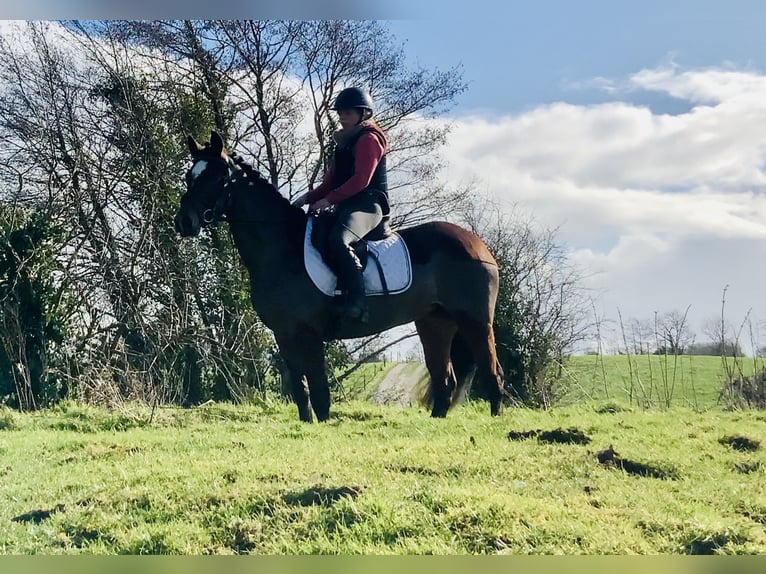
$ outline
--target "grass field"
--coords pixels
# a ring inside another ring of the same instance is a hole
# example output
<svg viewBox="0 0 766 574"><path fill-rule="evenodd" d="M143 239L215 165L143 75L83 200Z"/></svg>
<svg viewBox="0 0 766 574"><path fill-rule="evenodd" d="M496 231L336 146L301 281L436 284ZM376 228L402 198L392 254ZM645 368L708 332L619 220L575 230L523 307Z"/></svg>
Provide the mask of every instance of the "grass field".
<svg viewBox="0 0 766 574"><path fill-rule="evenodd" d="M573 356L568 359L561 375L562 384L558 404L566 406L582 403L615 400L646 408L680 406L702 409L727 405L720 395L724 381L729 379L728 373L750 375L755 371L755 365L752 358L738 359L727 358L725 367L720 357L706 356L665 356L645 355L632 357L607 355L603 356ZM396 363L367 363L345 380L339 397L364 400L369 398L385 376ZM419 381L424 373L420 363L407 363L400 373L403 379L411 378L412 383ZM759 359L758 367L763 368L763 361Z"/></svg>
<svg viewBox="0 0 766 574"><path fill-rule="evenodd" d="M364 363L346 379L341 384L341 389L338 394L343 399L350 399L367 400L373 394L384 377L397 363L390 362L384 363L380 362Z"/></svg>
<svg viewBox="0 0 766 574"><path fill-rule="evenodd" d="M37 414L0 413L0 553L199 554L264 553L389 553L644 554L766 553L766 458L761 444L766 438L766 413L754 411L631 408L610 394L609 400L540 411L513 408L500 418L489 418L486 403L469 403L454 410L446 420L431 420L422 409L382 407L356 401L335 406L329 423L312 425L298 423L294 406L274 402L258 406L206 405L195 409L159 408L132 406L116 413L69 403ZM600 463L597 454L610 446L622 457Z"/></svg>
<svg viewBox="0 0 766 574"><path fill-rule="evenodd" d="M615 399L646 407L666 406L689 406L695 408L709 408L723 403L719 400L724 381L729 380L727 373L751 375L756 367L752 358L738 359L727 358L725 367L720 357L706 356L666 356L642 355L638 356L577 356L569 359L563 378L567 391L561 398L561 404L572 404L584 401ZM763 361L759 359L758 368L763 368Z"/></svg>

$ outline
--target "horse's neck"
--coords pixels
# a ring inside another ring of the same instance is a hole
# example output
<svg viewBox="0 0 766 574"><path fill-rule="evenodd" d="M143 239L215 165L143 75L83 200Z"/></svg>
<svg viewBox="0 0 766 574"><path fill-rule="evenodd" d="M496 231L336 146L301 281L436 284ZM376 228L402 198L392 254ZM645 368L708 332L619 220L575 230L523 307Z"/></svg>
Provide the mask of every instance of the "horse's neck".
<svg viewBox="0 0 766 574"><path fill-rule="evenodd" d="M300 225L300 218L295 215L288 204L284 204L272 198L267 199L269 210L259 209L258 202L254 200L256 190L243 189L233 195L230 223L235 243L244 263L254 279L262 279L268 277L278 277L283 273L302 269L302 243L305 230L305 220Z"/></svg>

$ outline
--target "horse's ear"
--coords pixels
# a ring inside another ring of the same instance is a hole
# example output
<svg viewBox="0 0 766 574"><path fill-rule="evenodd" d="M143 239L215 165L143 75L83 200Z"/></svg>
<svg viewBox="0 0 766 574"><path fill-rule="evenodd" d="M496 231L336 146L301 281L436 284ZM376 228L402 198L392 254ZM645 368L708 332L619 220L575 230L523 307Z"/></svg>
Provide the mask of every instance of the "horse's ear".
<svg viewBox="0 0 766 574"><path fill-rule="evenodd" d="M187 137L187 142L189 149L191 155L194 155L199 152L202 148L196 140L189 134Z"/></svg>
<svg viewBox="0 0 766 574"><path fill-rule="evenodd" d="M223 138L215 131L211 131L211 135L210 140L211 150L217 155L222 154L224 146Z"/></svg>

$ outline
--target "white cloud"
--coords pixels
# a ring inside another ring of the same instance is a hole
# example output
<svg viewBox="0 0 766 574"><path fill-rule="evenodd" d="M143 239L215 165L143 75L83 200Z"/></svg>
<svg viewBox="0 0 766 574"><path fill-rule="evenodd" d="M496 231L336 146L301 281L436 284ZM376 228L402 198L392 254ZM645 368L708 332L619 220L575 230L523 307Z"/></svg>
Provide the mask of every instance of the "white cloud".
<svg viewBox="0 0 766 574"><path fill-rule="evenodd" d="M766 85L766 76L757 72L720 68L684 71L674 64L640 72L620 81L597 78L586 85L603 88L625 100L584 106L562 102L538 107L517 115L489 118L474 116L455 119L445 158L450 162L446 176L457 181L478 180L491 195L532 209L537 219L550 227L560 227L559 237L573 248L572 258L595 275L590 284L608 293L605 300L612 307L628 305L637 315L692 305L700 318L716 314L724 284L732 284L731 313L744 314L750 306L760 307L766 273L758 263L766 253ZM630 102L631 89L682 99L692 104L688 112L676 115L660 114Z"/></svg>
<svg viewBox="0 0 766 574"><path fill-rule="evenodd" d="M766 77L755 72L721 69L692 70L680 72L678 66L673 65L663 68L642 70L630 77L629 85L646 90L665 92L672 96L694 103L707 103L712 104L753 98L757 99L766 89Z"/></svg>

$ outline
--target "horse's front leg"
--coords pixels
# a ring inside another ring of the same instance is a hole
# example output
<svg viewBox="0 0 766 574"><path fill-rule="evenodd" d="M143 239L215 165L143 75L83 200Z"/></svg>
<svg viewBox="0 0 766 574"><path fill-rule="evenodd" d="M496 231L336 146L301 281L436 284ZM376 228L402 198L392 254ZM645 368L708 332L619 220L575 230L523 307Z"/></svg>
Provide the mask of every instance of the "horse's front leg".
<svg viewBox="0 0 766 574"><path fill-rule="evenodd" d="M291 376L298 379L292 382L293 396L298 406L301 421L311 422L311 407L319 421L325 421L329 418L330 404L330 392L327 374L327 365L324 344L321 338L304 332L298 337L285 337L277 340L280 352L290 368Z"/></svg>
<svg viewBox="0 0 766 574"><path fill-rule="evenodd" d="M300 420L304 422L313 423L313 417L309 394L309 390L307 386L305 377L296 367L291 366L291 362L283 356L287 367L281 371L281 376L288 379L282 383L289 388L292 396L297 406Z"/></svg>

